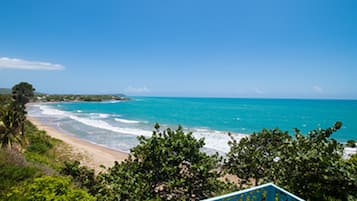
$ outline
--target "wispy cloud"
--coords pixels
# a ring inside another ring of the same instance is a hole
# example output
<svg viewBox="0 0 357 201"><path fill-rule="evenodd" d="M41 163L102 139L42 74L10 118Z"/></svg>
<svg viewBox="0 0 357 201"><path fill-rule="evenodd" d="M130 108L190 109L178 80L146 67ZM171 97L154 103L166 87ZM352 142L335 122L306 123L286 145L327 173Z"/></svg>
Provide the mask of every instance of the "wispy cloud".
<svg viewBox="0 0 357 201"><path fill-rule="evenodd" d="M14 69L33 70L63 70L64 68L64 66L60 64L55 64L47 62L37 61L32 61L15 58L1 57L0 58L0 69L4 68L9 69Z"/></svg>
<svg viewBox="0 0 357 201"><path fill-rule="evenodd" d="M151 92L151 90L145 86L143 87L134 87L131 86L127 87L124 91L127 93L147 93Z"/></svg>
<svg viewBox="0 0 357 201"><path fill-rule="evenodd" d="M314 91L318 93L322 93L323 91L323 90L320 86L316 85L312 87Z"/></svg>

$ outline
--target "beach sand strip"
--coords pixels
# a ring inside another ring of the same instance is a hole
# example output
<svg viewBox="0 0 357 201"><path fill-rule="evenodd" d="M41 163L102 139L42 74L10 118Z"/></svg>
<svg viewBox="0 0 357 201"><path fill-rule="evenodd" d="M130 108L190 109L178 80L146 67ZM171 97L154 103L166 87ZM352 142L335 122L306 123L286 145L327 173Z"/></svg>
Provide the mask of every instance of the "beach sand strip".
<svg viewBox="0 0 357 201"><path fill-rule="evenodd" d="M101 165L104 165L105 167L109 167L113 166L115 161L121 162L127 158L129 154L114 150L98 145L91 143L87 141L71 135L61 132L54 128L50 126L46 125L42 123L37 119L33 117L26 117L32 123L40 130L44 130L48 135L52 137L60 140L70 146L71 150L71 155L80 155L81 157L75 158L80 161L82 165L86 166L93 169L97 172L102 171Z"/></svg>

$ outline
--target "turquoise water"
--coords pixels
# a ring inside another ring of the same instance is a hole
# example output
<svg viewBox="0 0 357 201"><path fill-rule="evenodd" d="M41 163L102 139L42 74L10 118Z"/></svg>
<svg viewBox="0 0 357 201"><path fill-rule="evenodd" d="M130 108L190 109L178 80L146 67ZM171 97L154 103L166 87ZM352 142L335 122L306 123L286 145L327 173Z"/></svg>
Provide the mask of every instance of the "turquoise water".
<svg viewBox="0 0 357 201"><path fill-rule="evenodd" d="M305 133L313 129L330 127L337 121L343 121L343 127L332 137L342 142L352 139L357 140L357 101L353 100L304 100L282 99L246 99L212 98L175 98L153 97L133 97L132 101L118 102L106 102L102 103L82 102L65 103L33 106L29 114L45 118L52 117L51 122L62 129L79 135L93 142L114 148L126 151L136 143L135 137L140 134L149 136L155 122L162 124L164 128L169 127L175 127L180 124L199 137L205 137L207 142L207 148L214 149L222 152L227 151L227 146L223 145L228 139L226 133L231 132L237 136L242 137L238 134L250 134L265 128L278 128L289 131L292 135L294 128L298 128ZM106 142L102 140L103 136L110 137Z"/></svg>

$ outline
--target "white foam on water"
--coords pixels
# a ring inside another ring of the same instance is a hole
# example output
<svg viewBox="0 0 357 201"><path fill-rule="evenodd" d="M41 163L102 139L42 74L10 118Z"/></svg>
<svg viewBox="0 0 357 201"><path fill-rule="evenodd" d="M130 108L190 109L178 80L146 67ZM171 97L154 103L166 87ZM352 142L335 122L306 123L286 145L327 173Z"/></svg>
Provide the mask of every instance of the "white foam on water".
<svg viewBox="0 0 357 201"><path fill-rule="evenodd" d="M228 141L231 141L231 137L229 136L227 132L220 131L207 129L203 128L197 128L193 130L193 135L196 139L205 138L205 148L212 149L216 150L223 153L228 153L230 149L229 144L228 146ZM238 141L244 137L248 136L244 134L233 133L232 136Z"/></svg>
<svg viewBox="0 0 357 201"><path fill-rule="evenodd" d="M118 118L113 119L118 122L130 124L134 124L141 123L139 121L131 120L124 119Z"/></svg>
<svg viewBox="0 0 357 201"><path fill-rule="evenodd" d="M102 120L90 118L82 117L78 116L74 113L69 112L56 109L46 105L41 105L39 106L42 112L42 114L62 118L69 118L76 121L89 126L93 127L107 130L119 133L121 133L139 136L141 135L146 136L151 136L151 131L147 131L142 129L132 128L125 128L117 127L113 126ZM93 113L93 115L104 117L109 117L109 115L107 114L97 113Z"/></svg>
<svg viewBox="0 0 357 201"><path fill-rule="evenodd" d="M136 136L140 136L142 135L148 137L152 136L152 130L136 128L129 128L114 126L100 118L114 117L112 115L101 113L90 113L89 117L83 116L83 113L75 113L59 110L47 105L40 105L38 106L41 110L43 115L47 115L56 117L61 118L69 118L73 120L81 123L85 125L118 133L127 134ZM212 130L208 128L191 128L187 130L192 131L193 135L196 139L205 138L205 146L203 147L223 153L227 153L230 149L228 143L231 139L227 132ZM127 124L132 124L141 123L138 121L130 120L118 118L114 118L115 121ZM231 135L238 141L242 138L248 136L244 134L234 133Z"/></svg>
<svg viewBox="0 0 357 201"><path fill-rule="evenodd" d="M104 113L103 113L89 113L90 117L96 119L100 118L103 119L108 118L112 115Z"/></svg>
<svg viewBox="0 0 357 201"><path fill-rule="evenodd" d="M99 113L89 113L89 116L94 119L103 119L117 117L121 117L121 115L117 114L100 113Z"/></svg>
<svg viewBox="0 0 357 201"><path fill-rule="evenodd" d="M42 112L42 114L51 116L60 117L66 117L68 112L63 111L61 110L55 109L49 106L45 105L38 105L38 106Z"/></svg>
<svg viewBox="0 0 357 201"><path fill-rule="evenodd" d="M99 114L99 117L103 118L107 118L111 115L107 114Z"/></svg>
<svg viewBox="0 0 357 201"><path fill-rule="evenodd" d="M357 154L357 147L351 148L353 147L345 147L344 150L343 154L343 158L347 159L351 157L352 155Z"/></svg>
<svg viewBox="0 0 357 201"><path fill-rule="evenodd" d="M99 103L104 104L110 104L122 102L121 100L110 100L108 101L102 101Z"/></svg>
<svg viewBox="0 0 357 201"><path fill-rule="evenodd" d="M80 117L73 115L71 115L68 117L83 124L94 127L111 131L119 133L121 133L139 136L141 135L146 136L151 136L151 132L145 130L133 128L125 128L117 127L113 126L102 120L91 119L87 118Z"/></svg>

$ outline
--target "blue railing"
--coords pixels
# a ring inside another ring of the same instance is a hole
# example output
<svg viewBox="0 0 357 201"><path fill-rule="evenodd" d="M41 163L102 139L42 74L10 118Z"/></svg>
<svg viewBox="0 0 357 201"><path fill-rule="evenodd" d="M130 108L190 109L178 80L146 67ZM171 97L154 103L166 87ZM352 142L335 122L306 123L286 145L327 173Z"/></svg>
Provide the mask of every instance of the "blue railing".
<svg viewBox="0 0 357 201"><path fill-rule="evenodd" d="M203 200L201 201L278 201L304 201L304 200L275 185L273 183L269 183L267 184L266 184L254 187L240 191L231 193L216 197Z"/></svg>

